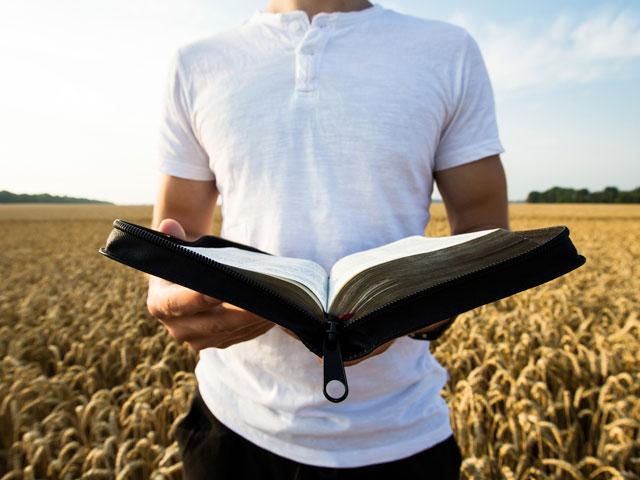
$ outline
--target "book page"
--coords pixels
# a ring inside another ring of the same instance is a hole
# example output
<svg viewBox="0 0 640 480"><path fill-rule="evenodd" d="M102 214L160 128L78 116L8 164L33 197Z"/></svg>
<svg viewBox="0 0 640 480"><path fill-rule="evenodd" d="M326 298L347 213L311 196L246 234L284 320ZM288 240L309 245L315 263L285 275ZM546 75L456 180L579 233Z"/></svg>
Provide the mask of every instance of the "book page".
<svg viewBox="0 0 640 480"><path fill-rule="evenodd" d="M182 248L198 253L217 262L231 266L286 279L303 284L312 292L325 310L327 303L328 275L322 266L310 260L298 258L269 255L232 247L213 248L207 247L189 247L183 246Z"/></svg>
<svg viewBox="0 0 640 480"><path fill-rule="evenodd" d="M420 235L411 236L377 247L348 255L337 261L332 267L330 272L328 294L328 306L331 304L337 292L352 278L359 273L373 266L397 259L417 254L426 253L451 247L486 235L500 229L493 229L450 236L436 237L427 237Z"/></svg>

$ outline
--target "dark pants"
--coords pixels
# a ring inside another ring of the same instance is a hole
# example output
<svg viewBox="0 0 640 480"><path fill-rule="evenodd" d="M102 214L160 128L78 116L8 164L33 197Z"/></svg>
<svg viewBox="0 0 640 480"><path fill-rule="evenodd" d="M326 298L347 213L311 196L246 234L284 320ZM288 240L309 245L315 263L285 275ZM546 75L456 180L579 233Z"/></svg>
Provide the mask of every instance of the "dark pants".
<svg viewBox="0 0 640 480"><path fill-rule="evenodd" d="M436 479L441 480L458 479L462 459L459 447L453 436L430 448L406 458L395 461L354 468L327 468L298 463L270 452L255 445L229 429L214 416L204 402L197 388L189 412L176 428L176 436L183 461L183 476L184 480L221 479L245 479L258 480L262 479L285 480L331 479L361 479L386 478L390 480L415 479Z"/></svg>

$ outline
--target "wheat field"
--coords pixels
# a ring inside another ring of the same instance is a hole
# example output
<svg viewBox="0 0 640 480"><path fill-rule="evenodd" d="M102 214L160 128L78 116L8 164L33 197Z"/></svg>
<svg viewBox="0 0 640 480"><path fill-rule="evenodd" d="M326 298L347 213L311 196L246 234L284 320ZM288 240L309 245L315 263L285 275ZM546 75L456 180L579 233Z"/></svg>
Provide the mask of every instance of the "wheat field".
<svg viewBox="0 0 640 480"><path fill-rule="evenodd" d="M101 257L96 250L104 243L114 217L148 225L152 207L29 205L0 206L0 480L35 479L181 479L181 461L174 435L175 427L187 410L196 385L193 373L198 353L173 339L145 310L146 286L142 274ZM640 206L514 204L510 207L513 230L568 224L574 243L587 258L587 265L550 283L459 316L445 336L430 345L438 359L449 370L450 380L443 393L451 409L453 429L463 452L462 479L640 479ZM443 206L434 204L427 235L449 234Z"/></svg>

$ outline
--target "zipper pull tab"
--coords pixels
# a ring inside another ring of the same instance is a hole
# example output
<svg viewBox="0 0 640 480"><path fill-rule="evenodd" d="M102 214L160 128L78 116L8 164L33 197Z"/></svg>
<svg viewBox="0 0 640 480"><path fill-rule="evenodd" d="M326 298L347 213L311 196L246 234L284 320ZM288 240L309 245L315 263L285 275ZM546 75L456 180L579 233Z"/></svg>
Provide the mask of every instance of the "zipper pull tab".
<svg viewBox="0 0 640 480"><path fill-rule="evenodd" d="M348 396L348 386L344 366L341 355L340 346L338 339L338 323L334 320L328 319L329 315L325 313L326 325L323 350L324 384L323 391L326 398L330 401L336 403L343 401Z"/></svg>

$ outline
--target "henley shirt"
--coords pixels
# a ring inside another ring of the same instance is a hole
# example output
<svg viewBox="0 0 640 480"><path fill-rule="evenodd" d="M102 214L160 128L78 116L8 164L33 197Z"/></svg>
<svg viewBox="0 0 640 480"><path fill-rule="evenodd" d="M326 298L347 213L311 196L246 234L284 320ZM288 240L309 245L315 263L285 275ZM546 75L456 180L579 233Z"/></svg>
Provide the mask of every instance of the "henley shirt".
<svg viewBox="0 0 640 480"><path fill-rule="evenodd" d="M178 48L170 64L160 135L159 171L180 178L215 181L220 195L223 221L220 235L274 254L315 260L327 270L343 256L413 235L423 235L428 222L434 172L503 152L497 129L492 86L477 43L464 28L446 22L416 17L376 4L360 11L319 13L310 20L303 10L275 13L258 10L240 24ZM429 352L429 342L400 337L383 353L346 368L351 393L343 403L331 403L322 395L322 364L303 344L276 326L261 336L224 349L201 349L195 373L206 406L225 426L262 448L298 462L325 467L355 467L398 460L430 447L452 435L448 407L440 393L447 380L447 372Z"/></svg>

